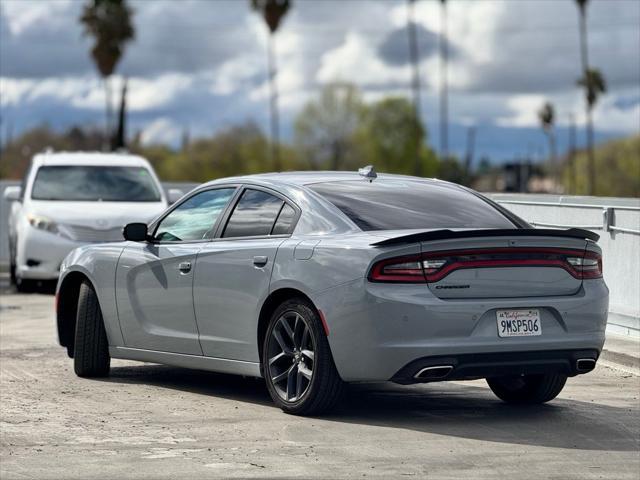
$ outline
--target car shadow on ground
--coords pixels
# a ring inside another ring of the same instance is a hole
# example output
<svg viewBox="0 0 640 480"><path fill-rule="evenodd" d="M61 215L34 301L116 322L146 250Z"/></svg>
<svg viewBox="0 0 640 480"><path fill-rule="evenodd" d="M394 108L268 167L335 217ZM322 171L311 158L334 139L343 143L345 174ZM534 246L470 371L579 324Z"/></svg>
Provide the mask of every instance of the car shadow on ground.
<svg viewBox="0 0 640 480"><path fill-rule="evenodd" d="M442 382L425 385L402 386L389 383L370 385L350 385L340 406L333 412L322 417L326 421L396 428L460 438L513 444L584 450L635 451L639 448L637 428L631 427L638 424L638 413L633 409L617 407L590 402L559 398L549 404L529 406L509 406L497 400L488 388L474 384ZM159 365L142 365L138 366L113 367L108 382L144 384L265 406L273 408L273 415L282 414L271 402L263 380Z"/></svg>

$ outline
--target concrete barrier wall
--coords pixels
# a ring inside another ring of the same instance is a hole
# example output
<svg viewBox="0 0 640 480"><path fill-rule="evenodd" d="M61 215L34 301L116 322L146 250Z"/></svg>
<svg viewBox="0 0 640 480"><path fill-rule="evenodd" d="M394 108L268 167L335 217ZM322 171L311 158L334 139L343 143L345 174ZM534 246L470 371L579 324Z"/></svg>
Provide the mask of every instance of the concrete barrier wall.
<svg viewBox="0 0 640 480"><path fill-rule="evenodd" d="M610 290L610 307L609 330L614 333L636 336L640 336L640 200L631 198L581 197L545 195L510 194L492 194L492 198L527 221L539 227L557 227L562 228L574 226L589 229L600 235L598 243L603 252L604 278ZM605 214L609 217L607 226Z"/></svg>
<svg viewBox="0 0 640 480"><path fill-rule="evenodd" d="M590 197L564 197L548 195L508 194L491 194L492 198L521 217L539 227L550 226L567 227L576 226L593 230L601 236L598 243L603 250L605 279L611 291L610 316L610 329L614 332L629 335L640 336L640 234L616 230L618 228L629 230L640 231L640 200L636 199ZM9 205L0 197L0 263L6 265L8 261L7 224ZM180 188L186 193L198 184L192 183L163 183L165 190L172 188ZM20 184L19 182L0 180L0 193L8 186ZM613 230L608 230L603 221L604 211L608 212Z"/></svg>

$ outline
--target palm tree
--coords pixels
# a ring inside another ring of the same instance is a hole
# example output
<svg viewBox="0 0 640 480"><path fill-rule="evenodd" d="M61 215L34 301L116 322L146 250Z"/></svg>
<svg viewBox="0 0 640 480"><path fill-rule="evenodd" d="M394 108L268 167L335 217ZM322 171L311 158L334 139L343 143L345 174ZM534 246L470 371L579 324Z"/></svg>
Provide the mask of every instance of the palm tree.
<svg viewBox="0 0 640 480"><path fill-rule="evenodd" d="M598 69L592 68L587 68L582 77L578 79L577 85L584 88L586 104L587 124L587 140L588 158L589 192L590 195L596 195L595 168L594 143L593 118L592 113L599 96L606 92L606 82L604 76Z"/></svg>
<svg viewBox="0 0 640 480"><path fill-rule="evenodd" d="M587 128L588 177L589 181L588 186L588 192L591 196L596 194L595 175L595 162L593 140L594 135L593 130L593 122L592 113L599 94L606 92L606 84L603 75L597 70L590 67L588 55L587 22L587 8L588 0L575 0L579 10L580 42L582 70L582 74L578 81L578 85L585 89Z"/></svg>
<svg viewBox="0 0 640 480"><path fill-rule="evenodd" d="M541 126L549 141L549 153L552 175L555 181L558 182L557 174L558 174L556 162L556 141L554 129L555 117L555 111L553 105L547 101L538 112L538 116Z"/></svg>
<svg viewBox="0 0 640 480"><path fill-rule="evenodd" d="M104 81L105 95L106 132L105 137L108 141L112 135L110 78L123 54L126 43L133 39L135 35L135 31L131 21L132 13L125 0L87 0L79 20L84 27L84 34L94 38L94 44L91 50L91 55L98 70Z"/></svg>
<svg viewBox="0 0 640 480"><path fill-rule="evenodd" d="M414 19L414 6L415 0L407 0L407 28L409 44L409 49L410 57L413 69L412 82L413 102L416 118L420 119L420 105L421 101L420 96L421 90L419 68L419 48L416 25ZM422 173L422 168L420 156L420 142L417 141L414 153L414 174L419 177Z"/></svg>
<svg viewBox="0 0 640 480"><path fill-rule="evenodd" d="M270 85L270 112L272 159L274 169L279 171L280 167L279 134L278 94L276 80L277 71L276 58L274 48L275 41L274 36L283 18L286 14L290 7L292 2L289 0L251 0L251 4L253 9L261 13L269 29L268 49L267 53L268 69L268 73Z"/></svg>

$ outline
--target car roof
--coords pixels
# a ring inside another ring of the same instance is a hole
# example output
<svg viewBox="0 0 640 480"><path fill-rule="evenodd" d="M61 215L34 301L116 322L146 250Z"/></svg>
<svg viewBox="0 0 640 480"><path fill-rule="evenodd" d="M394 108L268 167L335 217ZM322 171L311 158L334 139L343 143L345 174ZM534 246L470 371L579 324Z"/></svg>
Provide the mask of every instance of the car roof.
<svg viewBox="0 0 640 480"><path fill-rule="evenodd" d="M45 152L34 155L33 162L33 166L68 166L72 165L95 166L130 166L149 167L148 161L142 157L126 153L83 152Z"/></svg>
<svg viewBox="0 0 640 480"><path fill-rule="evenodd" d="M203 186L213 185L221 183L254 183L272 185L284 185L302 186L320 183L344 181L367 181L356 171L295 171L291 172L266 173L223 178L218 179L206 183ZM454 185L438 179L417 177L405 175L391 174L380 173L374 181L387 180L408 180L429 183L447 184Z"/></svg>

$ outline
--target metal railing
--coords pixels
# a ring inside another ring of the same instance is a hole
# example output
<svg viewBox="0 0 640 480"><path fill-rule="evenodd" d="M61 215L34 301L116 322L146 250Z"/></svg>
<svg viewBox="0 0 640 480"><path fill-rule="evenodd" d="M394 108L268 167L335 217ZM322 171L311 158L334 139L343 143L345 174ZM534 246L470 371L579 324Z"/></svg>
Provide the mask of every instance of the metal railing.
<svg viewBox="0 0 640 480"><path fill-rule="evenodd" d="M491 194L492 199L535 226L554 228L580 228L597 232L600 236L598 243L602 250L604 262L604 277L610 292L610 308L607 330L612 333L636 336L640 336L640 256L640 199L627 198L572 197L548 195L541 195L536 198L530 194Z"/></svg>
<svg viewBox="0 0 640 480"><path fill-rule="evenodd" d="M560 203L552 202L520 201L510 200L495 200L501 204L526 205L532 206L555 207L580 208L585 209L602 209L602 224L578 225L561 224L531 221L529 223L535 226L558 228L578 228L590 230L602 230L608 232L619 232L640 235L640 230L617 226L613 224L615 220L615 210L623 210L627 211L640 212L640 207L624 206L607 206L583 204Z"/></svg>

